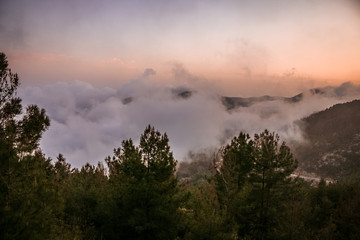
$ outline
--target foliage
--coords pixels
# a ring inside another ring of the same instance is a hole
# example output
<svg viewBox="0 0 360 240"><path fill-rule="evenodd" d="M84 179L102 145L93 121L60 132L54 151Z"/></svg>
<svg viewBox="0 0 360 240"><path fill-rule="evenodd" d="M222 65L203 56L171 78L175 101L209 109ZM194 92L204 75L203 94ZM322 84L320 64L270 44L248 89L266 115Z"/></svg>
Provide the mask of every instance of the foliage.
<svg viewBox="0 0 360 240"><path fill-rule="evenodd" d="M9 100L13 98L14 95L19 84L19 79L17 74L12 73L10 68L8 68L8 62L5 54L1 52L0 53L0 107L2 108L4 104L5 104L10 101Z"/></svg>
<svg viewBox="0 0 360 240"><path fill-rule="evenodd" d="M223 151L222 164L216 175L218 190L218 194L223 208L227 211L230 218L238 227L238 237L265 239L271 238L272 232L278 224L278 213L283 211L283 204L286 200L286 191L292 181L289 178L290 174L296 169L298 163L294 159L288 147L283 142L279 147L279 136L265 130L263 133L255 135L253 141L248 134L241 133L230 142Z"/></svg>
<svg viewBox="0 0 360 240"><path fill-rule="evenodd" d="M0 222L1 234L1 238L8 239L32 239L41 238L49 235L52 231L56 219L53 218L53 209L56 203L53 197L55 188L52 181L53 177L52 166L49 159L46 159L38 148L38 144L42 134L49 127L49 120L44 110L34 105L28 106L25 114L20 117L22 111L21 100L15 96L16 91L18 84L18 78L17 74L13 74L9 68L5 54L0 53L0 84L1 88L0 95L0 185L1 192L0 199L0 207L1 217Z"/></svg>
<svg viewBox="0 0 360 240"><path fill-rule="evenodd" d="M163 135L149 125L141 136L139 146L135 147L131 139L123 141L122 148L114 149L114 157L105 159L110 169L110 183L115 192L115 196L113 206L120 215L115 217L113 221L113 226L112 235L117 237L129 239L147 239L151 238L160 239L170 239L175 237L177 233L177 223L178 219L177 212L178 205L174 197L178 190L175 175L176 162L168 144L168 138L166 134Z"/></svg>
<svg viewBox="0 0 360 240"><path fill-rule="evenodd" d="M216 188L214 181L201 181L197 185L187 184L182 187L182 193L186 195L186 198L183 198L183 201L179 210L181 214L181 230L179 236L182 239L233 239L235 229L233 225L228 223L228 219L224 210L220 208Z"/></svg>

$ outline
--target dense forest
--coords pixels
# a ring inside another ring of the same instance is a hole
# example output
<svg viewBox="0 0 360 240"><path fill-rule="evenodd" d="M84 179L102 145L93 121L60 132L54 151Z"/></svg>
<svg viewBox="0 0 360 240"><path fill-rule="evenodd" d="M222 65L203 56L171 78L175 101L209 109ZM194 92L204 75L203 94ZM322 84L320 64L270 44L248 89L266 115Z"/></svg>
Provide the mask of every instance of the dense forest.
<svg viewBox="0 0 360 240"><path fill-rule="evenodd" d="M327 183L323 180L316 184L291 176L299 165L288 146L280 140L278 135L266 130L252 137L245 133L240 133L227 145L222 147L212 161L200 172L194 172L186 176L180 177L177 162L173 156L166 133L161 133L152 126L147 126L140 138L139 146L135 146L131 139L124 140L119 148L115 149L113 155L106 157L104 162L95 166L87 164L80 169L73 169L61 153L56 159L47 158L40 150L39 144L42 134L51 124L44 110L35 105L27 106L23 113L21 101L15 94L20 80L9 68L5 54L0 53L0 239L360 239L360 180L358 172L353 172L332 183ZM201 155L192 163L204 166L206 155Z"/></svg>

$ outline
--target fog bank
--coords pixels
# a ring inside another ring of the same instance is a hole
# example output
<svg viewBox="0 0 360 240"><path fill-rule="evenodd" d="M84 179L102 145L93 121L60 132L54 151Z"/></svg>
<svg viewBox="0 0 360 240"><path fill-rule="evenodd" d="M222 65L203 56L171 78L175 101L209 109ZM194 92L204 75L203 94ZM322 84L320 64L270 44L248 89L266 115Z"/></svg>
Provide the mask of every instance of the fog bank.
<svg viewBox="0 0 360 240"><path fill-rule="evenodd" d="M120 146L122 140L131 138L137 143L140 135L148 124L154 125L160 132L168 134L171 148L177 160L182 161L188 152L211 147L219 148L242 130L250 134L258 133L266 129L277 132L284 141L302 141L303 137L298 125L293 123L317 111L323 110L337 103L346 102L360 97L360 86L348 82L336 87L322 88L320 92L310 91L304 92L300 101L291 103L281 100L277 100L258 102L246 107L238 107L229 111L223 104L215 89L207 87L199 83L193 84L189 81L182 81L180 76L178 81L168 85L159 84L151 80L151 76L157 73L152 69L147 69L141 77L124 84L117 89L113 88L97 88L88 83L77 81L69 83L60 82L42 86L30 86L20 87L18 94L23 100L24 105L36 104L45 109L51 120L51 127L44 133L40 146L46 155L54 159L61 152L73 167L80 167L87 162L94 164L112 154L113 149Z"/></svg>

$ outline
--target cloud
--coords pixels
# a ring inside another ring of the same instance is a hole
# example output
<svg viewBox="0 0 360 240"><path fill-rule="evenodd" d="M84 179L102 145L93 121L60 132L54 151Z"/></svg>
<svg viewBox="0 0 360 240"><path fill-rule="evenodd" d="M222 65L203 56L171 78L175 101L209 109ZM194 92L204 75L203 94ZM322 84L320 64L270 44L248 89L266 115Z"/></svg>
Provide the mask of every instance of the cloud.
<svg viewBox="0 0 360 240"><path fill-rule="evenodd" d="M40 145L46 155L54 159L59 153L63 154L74 167L80 167L87 162L94 164L112 154L113 149L120 146L122 140L132 138L136 143L139 139L140 135L149 123L159 130L168 134L170 141L170 145L176 158L181 161L186 157L189 151L194 151L213 147L218 148L240 132L244 131L252 134L260 132L266 128L279 133L283 140L292 141L302 141L302 134L298 126L294 122L313 113L324 109L340 102L349 101L360 96L360 86L349 83L345 83L337 87L330 87L304 93L301 101L294 103L290 103L280 100L267 101L255 103L248 107L239 107L229 112L221 102L221 96L198 82L192 85L192 81L182 82L182 78L191 79L196 78L181 67L177 66L174 74L178 81L168 85L157 83L147 78L156 72L148 68L141 77L125 83L117 89L111 88L97 88L88 83L77 81L70 83L61 82L37 87L31 86L20 87L18 94L23 100L24 105L31 104L36 104L45 109L51 120L51 125L49 129L44 135Z"/></svg>
<svg viewBox="0 0 360 240"><path fill-rule="evenodd" d="M156 75L155 69L154 71L152 68L148 68L144 71L143 76L144 77L146 78L151 76L153 75Z"/></svg>

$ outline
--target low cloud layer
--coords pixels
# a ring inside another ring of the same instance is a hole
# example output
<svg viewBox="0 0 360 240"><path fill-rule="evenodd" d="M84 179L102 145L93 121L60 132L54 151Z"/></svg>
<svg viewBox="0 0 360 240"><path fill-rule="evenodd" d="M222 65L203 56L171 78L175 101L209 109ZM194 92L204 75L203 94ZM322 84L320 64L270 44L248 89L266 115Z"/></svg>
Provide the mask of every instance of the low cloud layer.
<svg viewBox="0 0 360 240"><path fill-rule="evenodd" d="M188 152L211 147L219 148L242 130L251 134L260 132L266 129L277 132L286 141L301 141L303 137L299 128L294 122L315 112L329 107L337 103L349 101L360 97L360 87L351 83L345 83L338 87L322 88L320 94L309 91L304 93L301 101L294 103L290 103L278 100L259 102L247 107L239 107L230 111L222 104L221 97L213 90L202 86L198 83L193 85L184 79L179 79L183 84L174 84L166 86L151 81L151 76L155 74L154 69L147 69L141 78L123 84L119 89L107 88L97 88L88 83L77 81L70 83L56 83L39 87L24 86L20 88L18 94L23 100L24 105L36 104L45 109L51 120L51 126L41 139L41 147L45 154L54 159L61 152L74 167L80 167L87 162L94 164L112 154L113 149L120 146L122 140L132 138L136 143L145 128L148 124L154 125L160 132L169 134L170 144L176 158L181 161L186 156Z"/></svg>

